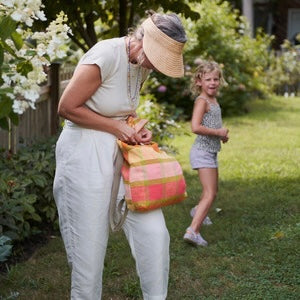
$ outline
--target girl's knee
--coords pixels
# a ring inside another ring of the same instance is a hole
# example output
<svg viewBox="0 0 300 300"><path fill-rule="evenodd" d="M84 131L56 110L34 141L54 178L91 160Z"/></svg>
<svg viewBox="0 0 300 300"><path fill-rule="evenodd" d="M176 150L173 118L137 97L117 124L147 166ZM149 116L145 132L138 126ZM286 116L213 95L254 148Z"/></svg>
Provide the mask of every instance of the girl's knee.
<svg viewBox="0 0 300 300"><path fill-rule="evenodd" d="M211 202L214 201L215 197L216 199L217 194L217 190L210 190L203 192L203 198L204 198Z"/></svg>

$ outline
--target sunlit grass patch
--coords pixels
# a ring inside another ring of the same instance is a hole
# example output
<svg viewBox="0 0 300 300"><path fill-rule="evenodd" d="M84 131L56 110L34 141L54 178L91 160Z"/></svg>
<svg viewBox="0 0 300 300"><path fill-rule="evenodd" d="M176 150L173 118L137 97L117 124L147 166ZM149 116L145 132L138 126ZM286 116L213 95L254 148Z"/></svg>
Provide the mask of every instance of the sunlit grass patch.
<svg viewBox="0 0 300 300"><path fill-rule="evenodd" d="M203 236L209 243L208 247L195 248L185 243L182 238L185 230L191 220L188 212L199 200L201 189L196 171L191 170L189 163L189 151L194 139L193 135L178 135L171 143L178 148L177 157L183 167L187 184L188 198L180 204L164 208L165 216L171 239L170 250L170 271L168 300L235 299L277 299L281 300L299 299L300 290L299 259L300 224L299 212L300 194L300 98L288 99L278 97L268 100L260 100L253 102L248 115L225 119L224 123L230 130L230 141L224 145L219 156L220 172L219 194L209 214L213 222L212 226L203 227ZM9 268L9 273L0 275L0 299L5 299L14 292L20 293L17 299L69 299L70 275L61 239L57 237L36 252L28 261ZM128 244L122 232L111 235L108 246L103 279L103 299L121 300L130 299L142 299L138 278ZM184 126L189 129L189 123Z"/></svg>

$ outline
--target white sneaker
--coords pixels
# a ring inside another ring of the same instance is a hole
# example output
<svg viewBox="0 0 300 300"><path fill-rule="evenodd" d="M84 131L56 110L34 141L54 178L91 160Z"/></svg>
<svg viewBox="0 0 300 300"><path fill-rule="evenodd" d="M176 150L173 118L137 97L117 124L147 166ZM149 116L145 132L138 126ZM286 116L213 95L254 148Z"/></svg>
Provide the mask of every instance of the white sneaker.
<svg viewBox="0 0 300 300"><path fill-rule="evenodd" d="M207 225L208 226L213 224L213 223L209 217L207 216L206 216L202 223L203 225ZM190 216L193 218L195 214L196 210L196 209L194 206L190 211Z"/></svg>
<svg viewBox="0 0 300 300"><path fill-rule="evenodd" d="M187 242L196 246L202 246L206 247L208 245L207 240L206 242L198 232L197 235L191 227L189 227L186 229L186 233L184 235L183 239Z"/></svg>
<svg viewBox="0 0 300 300"><path fill-rule="evenodd" d="M204 225L208 226L213 224L213 223L209 217L207 216L206 216L202 223Z"/></svg>

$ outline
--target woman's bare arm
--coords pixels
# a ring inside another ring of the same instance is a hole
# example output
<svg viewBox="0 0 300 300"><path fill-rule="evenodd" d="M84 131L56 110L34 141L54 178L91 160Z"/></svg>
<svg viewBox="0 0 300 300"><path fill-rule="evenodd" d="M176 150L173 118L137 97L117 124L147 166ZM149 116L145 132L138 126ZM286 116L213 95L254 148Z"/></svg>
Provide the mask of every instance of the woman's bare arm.
<svg viewBox="0 0 300 300"><path fill-rule="evenodd" d="M121 140L126 141L133 142L135 132L133 128L127 126L125 122L116 120L111 118L108 118L96 113L87 107L85 103L96 91L101 85L101 69L96 65L80 65L77 69L61 97L58 108L58 114L64 118L69 120L83 127L108 132L114 135Z"/></svg>

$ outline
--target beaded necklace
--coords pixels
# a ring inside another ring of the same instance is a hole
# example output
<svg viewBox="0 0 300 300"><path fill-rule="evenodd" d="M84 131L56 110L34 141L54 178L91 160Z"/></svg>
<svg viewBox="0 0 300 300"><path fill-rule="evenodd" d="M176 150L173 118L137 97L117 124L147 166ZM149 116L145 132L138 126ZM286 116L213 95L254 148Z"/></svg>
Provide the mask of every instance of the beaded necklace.
<svg viewBox="0 0 300 300"><path fill-rule="evenodd" d="M139 89L140 89L141 81L140 75L141 71L141 67L139 65L138 69L136 81L135 88L133 95L132 94L131 89L132 91L131 84L131 69L130 64L131 66L130 57L130 43L131 39L129 37L128 46L128 59L127 78L127 91L130 104L132 108L135 108L137 101L137 97Z"/></svg>

